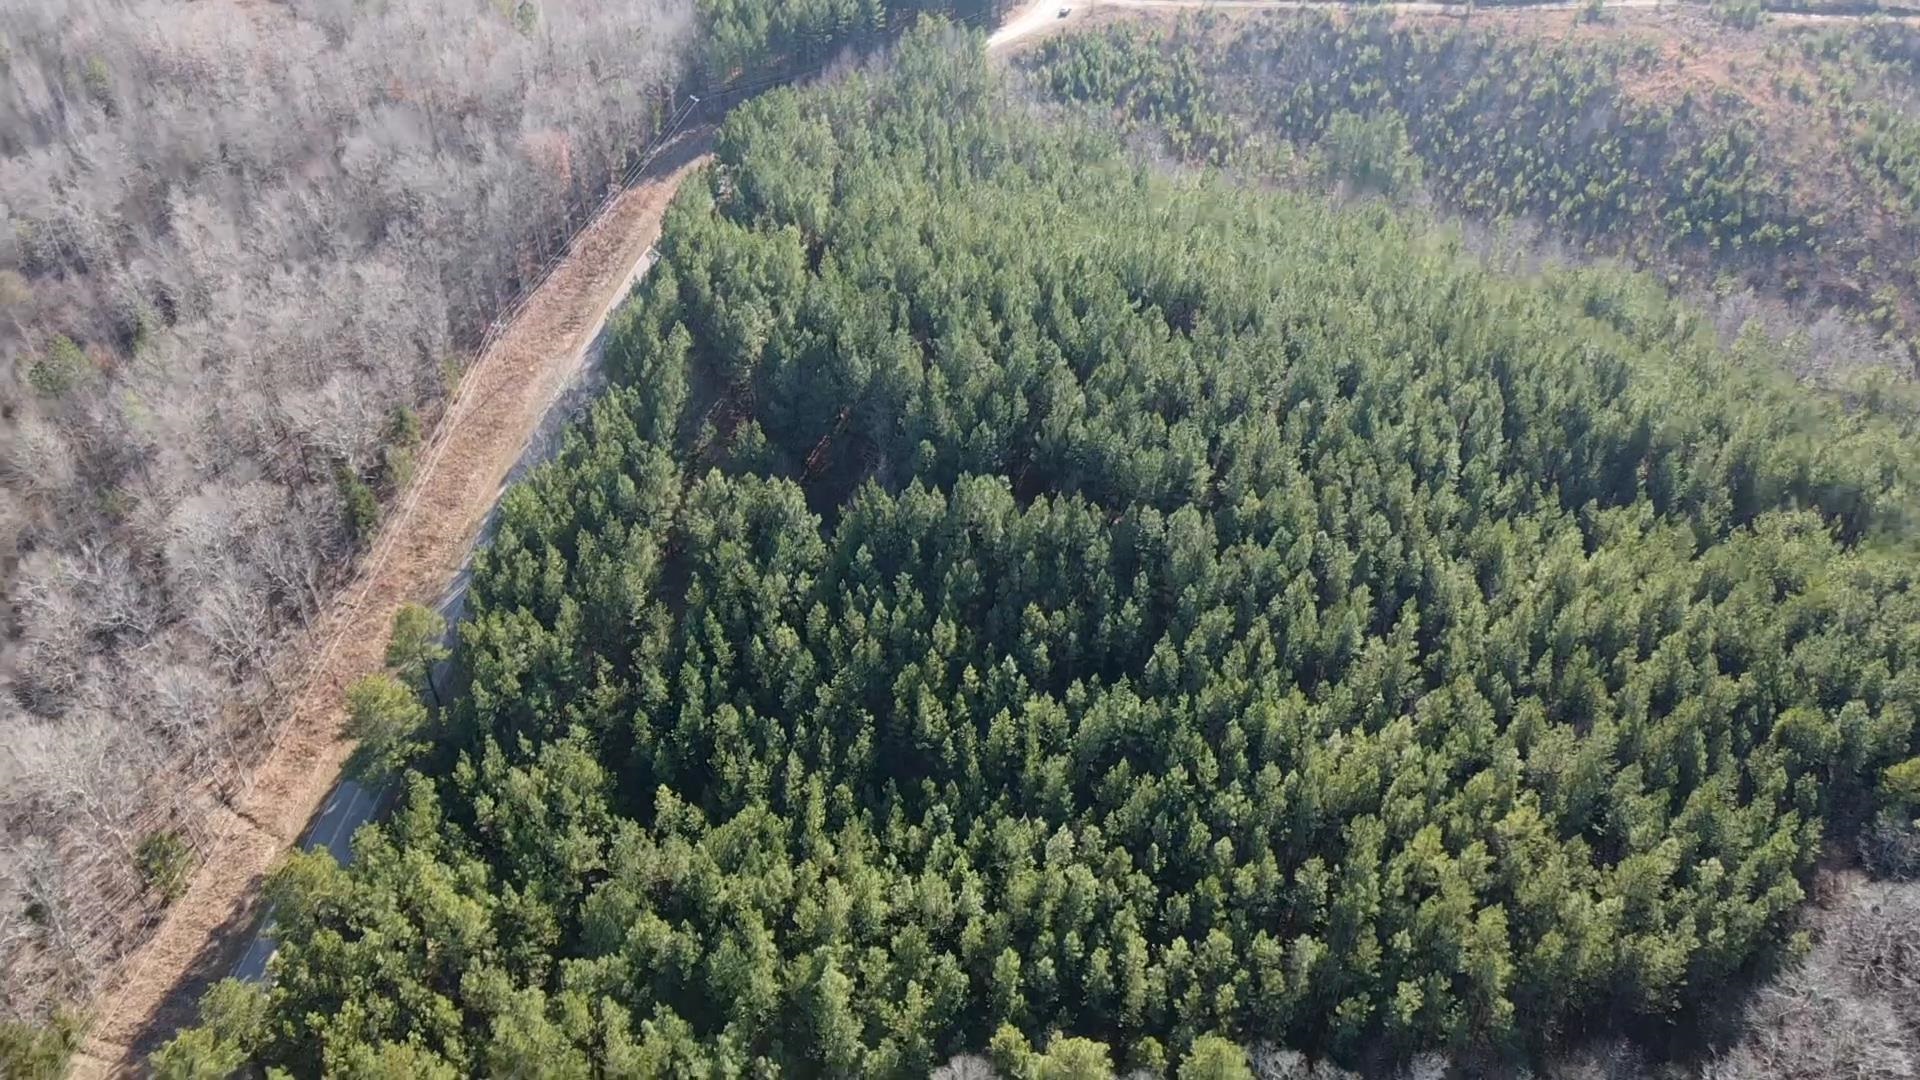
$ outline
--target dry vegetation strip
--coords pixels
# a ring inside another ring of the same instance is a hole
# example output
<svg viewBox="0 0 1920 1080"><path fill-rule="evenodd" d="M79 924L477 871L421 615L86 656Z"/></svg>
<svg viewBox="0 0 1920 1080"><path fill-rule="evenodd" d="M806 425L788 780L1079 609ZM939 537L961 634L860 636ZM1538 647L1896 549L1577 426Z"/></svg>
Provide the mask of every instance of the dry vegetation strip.
<svg viewBox="0 0 1920 1080"><path fill-rule="evenodd" d="M312 638L323 651L314 671L294 697L283 736L238 802L240 814L220 837L183 899L173 906L153 937L129 958L124 975L98 1002L96 1027L75 1063L76 1076L110 1075L132 1070L150 1037L189 1021L201 985L223 973L251 924L258 885L273 862L319 810L352 747L343 736L342 692L354 679L379 669L391 618L401 602L430 598L457 571L526 441L631 280L633 269L659 234L663 212L681 180L706 159L703 155L634 186L578 238L573 251L509 329L466 375L411 489L393 514L355 583L339 595Z"/></svg>

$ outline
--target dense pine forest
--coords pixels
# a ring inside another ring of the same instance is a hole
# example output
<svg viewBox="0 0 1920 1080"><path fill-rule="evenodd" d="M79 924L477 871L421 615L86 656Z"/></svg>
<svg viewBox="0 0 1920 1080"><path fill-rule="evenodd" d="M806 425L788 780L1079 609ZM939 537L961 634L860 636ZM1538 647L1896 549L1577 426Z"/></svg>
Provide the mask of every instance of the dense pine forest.
<svg viewBox="0 0 1920 1080"><path fill-rule="evenodd" d="M268 884L280 946L270 987L216 986L204 1018L154 1059L162 1076L214 1076L251 1066L348 1076L909 1076L975 1052L1006 1076L1098 1076L1129 1068L1228 1078L1273 1065L1278 1046L1374 1073L1441 1054L1466 1067L1518 1069L1581 1037L1680 1020L1790 960L1815 864L1871 835L1897 851L1920 808L1920 602L1913 591L1915 442L1899 418L1798 387L1760 335L1724 349L1709 324L1648 279L1601 268L1519 276L1487 268L1453 235L1379 204L1351 207L1143 167L1096 127L1038 117L983 62L978 37L929 25L882 66L749 102L726 121L714 166L678 196L653 270L618 320L609 353L615 384L551 464L508 494L496 539L480 557L445 708L364 702L383 760L408 768L401 807L358 837L353 867L298 854Z"/></svg>
<svg viewBox="0 0 1920 1080"><path fill-rule="evenodd" d="M699 122L690 97L816 70L844 48L876 45L925 9L980 24L1005 5L981 0L658 0L613 4L573 0L288 1L0 0L0 1039L62 1004L84 1003L187 888L198 862L284 717L283 705L318 646L310 636L410 482L453 388L505 317L655 144Z"/></svg>

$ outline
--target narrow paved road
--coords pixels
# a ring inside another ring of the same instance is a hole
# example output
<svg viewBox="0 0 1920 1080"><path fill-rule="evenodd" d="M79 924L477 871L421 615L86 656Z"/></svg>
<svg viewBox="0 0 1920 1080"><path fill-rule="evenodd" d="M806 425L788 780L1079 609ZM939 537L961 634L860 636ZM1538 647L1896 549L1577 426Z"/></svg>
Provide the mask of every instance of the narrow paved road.
<svg viewBox="0 0 1920 1080"><path fill-rule="evenodd" d="M574 362L569 382L553 400L528 438L520 455L501 482L500 494L534 467L549 460L558 452L566 425L576 418L604 385L602 362L610 317L652 266L656 255L650 246L627 275L625 283L595 319L593 336ZM373 790L351 777L342 776L299 845L303 851L326 850L342 865L350 863L352 838L361 826L373 820L390 800L391 791ZM267 976L267 965L275 951L272 914L267 912L230 974L245 981L259 981ZM449 625L444 643L451 648L464 615L471 577L472 551L434 605ZM499 496L474 546L475 552L485 545L497 522ZM449 661L436 667L435 682L443 681L450 673Z"/></svg>
<svg viewBox="0 0 1920 1080"><path fill-rule="evenodd" d="M608 319L652 266L654 252L650 247L628 274L626 284L597 316L591 341L582 352L567 389L549 407L516 463L502 482L501 491L558 450L565 425L577 415L603 383L600 366ZM360 827L373 819L385 803L383 793L369 789L349 776L341 778L298 846L307 851L326 849L344 866L351 861L351 839ZM264 979L275 948L272 936L272 916L268 911L230 972L235 977L249 982ZM449 624L447 644L451 645L464 612L471 567L471 553L435 605ZM1056 19L1058 9L1036 4L989 40L989 50L998 50ZM493 524L491 516L475 547L483 546Z"/></svg>
<svg viewBox="0 0 1920 1080"><path fill-rule="evenodd" d="M708 156L712 129L699 127L664 145L653 166L578 238L566 259L465 377L422 459L416 484L397 506L353 585L341 590L312 634L311 674L295 678L275 744L241 795L184 897L168 908L159 928L132 954L118 978L94 1003L94 1024L69 1071L79 1077L136 1074L149 1051L196 1015L198 996L212 981L236 971L252 976L269 968L271 940L256 940L258 886L288 846L325 847L339 857L347 855L353 832L379 809L375 793L338 782L353 745L346 739L343 694L354 679L380 669L393 613L405 599L434 600L457 616L464 603L465 561L490 524L501 491L538 456L549 453L562 420L592 388L606 318L648 266L666 205L680 182Z"/></svg>
<svg viewBox="0 0 1920 1080"><path fill-rule="evenodd" d="M370 789L350 778L346 778L335 788L302 846L307 850L326 849L344 866L351 858L350 840L358 827L371 819L382 801L381 793ZM254 935L246 951L235 965L232 974L241 980L256 981L264 977L267 962L274 953L270 915L266 926Z"/></svg>

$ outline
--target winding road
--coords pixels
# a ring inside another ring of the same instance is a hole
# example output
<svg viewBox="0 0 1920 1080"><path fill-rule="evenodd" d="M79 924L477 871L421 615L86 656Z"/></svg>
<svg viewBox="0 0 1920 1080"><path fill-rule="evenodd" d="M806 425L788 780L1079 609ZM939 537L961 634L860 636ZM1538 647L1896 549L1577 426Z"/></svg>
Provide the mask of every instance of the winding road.
<svg viewBox="0 0 1920 1080"><path fill-rule="evenodd" d="M70 1065L71 1076L136 1075L148 1052L195 1018L199 996L209 984L230 973L257 979L269 975L272 942L257 902L264 877L289 847L325 848L340 859L349 856L352 836L382 805L378 794L340 776L353 747L345 732L344 691L356 678L380 670L394 612L409 599L435 603L455 622L464 608L468 560L491 527L501 493L531 465L550 456L565 422L595 390L607 318L650 266L665 209L681 182L709 157L712 128L695 125L659 142L636 181L613 197L463 377L421 457L414 484L392 510L372 551L311 630L304 658L283 681L287 704L270 749L233 801L210 807L219 830L188 887L94 1002L92 1027Z"/></svg>
<svg viewBox="0 0 1920 1080"><path fill-rule="evenodd" d="M653 265L656 254L650 246L630 271L624 284L595 320L592 339L576 356L566 387L551 400L520 454L500 484L500 492L558 452L566 426L575 419L605 384L602 367L608 320ZM343 866L351 862L353 835L390 805L392 790L376 791L351 777L341 777L299 845L303 851L326 850ZM471 580L472 553L484 546L497 523L498 496L491 512L461 568L433 605L449 625L443 644L453 647ZM272 913L265 912L247 947L232 967L231 976L247 981L263 980L274 951ZM435 668L434 679L439 684L450 674L450 661L444 661Z"/></svg>
<svg viewBox="0 0 1920 1080"><path fill-rule="evenodd" d="M572 365L566 389L551 402L501 486L500 491L559 450L560 434L603 384L600 368L608 319L652 266L654 253L650 246L629 272L625 283L595 319L592 338ZM351 840L360 827L375 818L388 802L385 793L373 791L351 777L340 778L297 846L306 851L327 849L343 866L352 860ZM230 974L247 982L266 979L274 950L271 912L265 912ZM1059 19L1057 6L1033 4L989 38L989 51L999 51L1030 35L1064 21ZM447 643L451 645L465 608L472 556L470 550L460 569L434 605L449 624ZM471 550L479 550L492 530L492 512Z"/></svg>

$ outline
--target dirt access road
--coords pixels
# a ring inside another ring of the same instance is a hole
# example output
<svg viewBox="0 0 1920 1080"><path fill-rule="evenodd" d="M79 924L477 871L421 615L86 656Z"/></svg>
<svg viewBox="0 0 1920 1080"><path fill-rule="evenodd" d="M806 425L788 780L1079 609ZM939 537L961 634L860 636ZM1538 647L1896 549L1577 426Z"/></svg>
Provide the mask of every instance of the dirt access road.
<svg viewBox="0 0 1920 1080"><path fill-rule="evenodd" d="M357 678L380 670L393 613L405 602L431 602L461 568L523 450L588 357L609 315L645 268L646 253L659 235L664 211L682 179L709 158L710 129L687 131L661 151L651 168L577 237L567 256L503 334L468 370L423 453L415 482L392 512L354 581L337 596L309 639L320 653L314 672L292 697L281 735L220 829L206 862L150 940L130 956L119 979L95 1002L95 1024L71 1068L76 1077L123 1075L137 1070L146 1053L181 1025L192 1022L200 989L227 973L252 934L259 884L280 855L308 833L323 841L350 834L359 821L311 822L330 796L352 747L344 734L343 690ZM373 800L347 800L362 821Z"/></svg>
<svg viewBox="0 0 1920 1080"><path fill-rule="evenodd" d="M1465 12L1463 3L1415 2L1365 4L1346 0L1089 0L1079 3L1039 2L1022 9L989 38L989 47L998 48L1080 22L1100 12L1206 10L1244 12L1251 11L1303 11L1360 8L1406 14L1434 14ZM1586 3L1550 0L1538 4L1489 6L1488 10L1505 10L1517 6L1529 11L1568 11L1585 9ZM1659 6L1664 0L1606 0L1602 6L1607 9L1649 9Z"/></svg>

